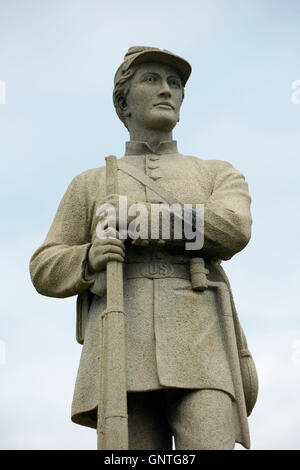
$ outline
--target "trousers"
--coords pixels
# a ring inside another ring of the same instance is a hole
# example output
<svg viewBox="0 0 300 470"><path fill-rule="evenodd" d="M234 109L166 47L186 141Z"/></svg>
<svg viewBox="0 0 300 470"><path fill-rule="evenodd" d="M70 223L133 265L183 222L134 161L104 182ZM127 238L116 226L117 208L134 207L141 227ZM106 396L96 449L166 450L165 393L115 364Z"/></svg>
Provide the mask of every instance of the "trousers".
<svg viewBox="0 0 300 470"><path fill-rule="evenodd" d="M233 415L232 399L229 394L220 390L210 389L193 390L181 389L166 389L147 392L128 392L128 416L129 450L163 450L172 449L172 435L174 438L176 450L233 450L235 445L235 429Z"/></svg>

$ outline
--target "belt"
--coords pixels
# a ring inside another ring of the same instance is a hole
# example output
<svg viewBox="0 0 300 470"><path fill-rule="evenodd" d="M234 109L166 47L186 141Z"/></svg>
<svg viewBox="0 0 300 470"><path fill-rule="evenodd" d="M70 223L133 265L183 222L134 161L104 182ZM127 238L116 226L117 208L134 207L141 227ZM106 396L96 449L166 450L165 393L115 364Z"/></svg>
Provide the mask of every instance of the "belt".
<svg viewBox="0 0 300 470"><path fill-rule="evenodd" d="M179 278L183 279L190 280L190 268L188 264L181 264L171 263L165 260L159 260L143 263L130 263L124 265L124 274L127 279L142 278L156 279L165 278Z"/></svg>

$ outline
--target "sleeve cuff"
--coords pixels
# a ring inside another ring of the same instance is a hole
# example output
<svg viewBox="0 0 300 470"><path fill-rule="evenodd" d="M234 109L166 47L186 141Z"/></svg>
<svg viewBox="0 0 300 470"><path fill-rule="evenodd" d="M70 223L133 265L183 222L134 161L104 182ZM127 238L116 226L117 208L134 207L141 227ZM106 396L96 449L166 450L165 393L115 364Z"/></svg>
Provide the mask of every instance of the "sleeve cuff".
<svg viewBox="0 0 300 470"><path fill-rule="evenodd" d="M87 251L87 255L83 263L82 268L82 274L83 282L87 282L89 286L89 290L93 293L99 296L103 296L105 294L106 290L106 270L99 272L94 273L90 273L88 267L88 253Z"/></svg>

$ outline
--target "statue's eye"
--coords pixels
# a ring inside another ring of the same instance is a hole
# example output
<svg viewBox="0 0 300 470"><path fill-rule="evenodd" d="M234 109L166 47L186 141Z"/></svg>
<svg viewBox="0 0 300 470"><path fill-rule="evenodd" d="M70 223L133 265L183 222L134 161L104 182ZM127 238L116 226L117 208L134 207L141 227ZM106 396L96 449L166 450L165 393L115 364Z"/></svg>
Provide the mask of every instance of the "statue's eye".
<svg viewBox="0 0 300 470"><path fill-rule="evenodd" d="M169 84L170 86L175 88L179 88L181 87L181 83L179 79L175 78L170 78L169 80Z"/></svg>
<svg viewBox="0 0 300 470"><path fill-rule="evenodd" d="M147 75L144 79L145 82L148 83L155 83L156 79L156 77L152 75Z"/></svg>

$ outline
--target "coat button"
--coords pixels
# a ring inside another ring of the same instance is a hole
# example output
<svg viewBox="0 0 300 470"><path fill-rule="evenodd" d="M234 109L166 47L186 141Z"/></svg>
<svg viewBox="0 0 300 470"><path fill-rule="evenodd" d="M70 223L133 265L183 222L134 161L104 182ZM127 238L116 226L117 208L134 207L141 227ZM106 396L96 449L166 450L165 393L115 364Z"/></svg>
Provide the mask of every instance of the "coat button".
<svg viewBox="0 0 300 470"><path fill-rule="evenodd" d="M163 177L159 176L155 176L151 175L151 177L150 175L151 179L155 180L154 181L159 179Z"/></svg>
<svg viewBox="0 0 300 470"><path fill-rule="evenodd" d="M159 164L155 163L151 163L151 161L148 165L148 168L151 169L155 169L159 168Z"/></svg>

